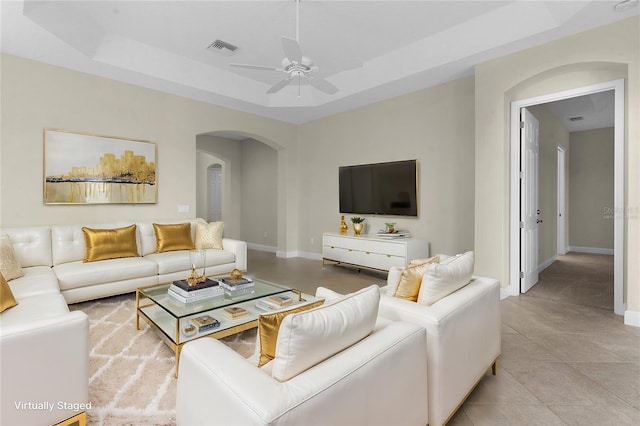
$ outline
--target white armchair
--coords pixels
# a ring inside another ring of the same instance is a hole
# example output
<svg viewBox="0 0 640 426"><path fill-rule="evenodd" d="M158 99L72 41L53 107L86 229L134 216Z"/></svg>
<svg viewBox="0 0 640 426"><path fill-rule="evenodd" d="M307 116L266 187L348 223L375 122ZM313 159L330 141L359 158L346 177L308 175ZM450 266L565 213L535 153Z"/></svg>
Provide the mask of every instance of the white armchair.
<svg viewBox="0 0 640 426"><path fill-rule="evenodd" d="M280 326L275 359L259 368L217 340L201 339L185 344L181 356L177 394L177 425L386 425L395 424L424 426L427 422L427 387L424 378L426 374L426 339L424 329L413 324L379 321L371 333L355 343L286 380L277 380L278 358L282 348L283 329L295 323L289 330L298 329L309 337L310 325L314 341L322 340L332 333L344 334L353 328L347 324L336 322L332 311L341 311L340 302L333 301L315 309L287 316ZM378 295L376 292L374 319L375 324L378 305ZM303 352L310 350L294 343L293 347ZM333 343L326 341L319 344L324 347ZM289 359L292 365L297 361Z"/></svg>
<svg viewBox="0 0 640 426"><path fill-rule="evenodd" d="M386 287L382 289L379 311L380 316L393 321L402 321L417 324L425 328L427 332L427 373L429 408L429 426L440 426L446 423L464 401L485 373L489 367L493 367L493 373L496 374L496 364L501 348L501 331L499 282L494 279L473 276L469 284L428 306L386 295ZM393 267L388 274L388 286L397 282L402 269Z"/></svg>

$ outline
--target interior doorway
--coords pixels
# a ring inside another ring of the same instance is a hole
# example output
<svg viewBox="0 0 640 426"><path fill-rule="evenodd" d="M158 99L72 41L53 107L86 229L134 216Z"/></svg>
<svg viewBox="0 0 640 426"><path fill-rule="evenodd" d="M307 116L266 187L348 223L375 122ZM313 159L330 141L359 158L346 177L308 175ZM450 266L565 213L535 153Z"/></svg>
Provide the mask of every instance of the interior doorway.
<svg viewBox="0 0 640 426"><path fill-rule="evenodd" d="M517 101L511 102L511 193L510 248L510 277L509 294L514 295L520 294L524 275L522 268L521 257L523 250L521 235L522 222L521 217L521 198L527 196L520 184L522 175L521 164L522 149L521 142L521 125L520 112L523 108L606 91L614 91L614 202L613 209L614 239L614 312L619 315L623 315L625 309L623 291L624 232L624 172L624 80L614 81Z"/></svg>
<svg viewBox="0 0 640 426"><path fill-rule="evenodd" d="M207 168L208 180L208 221L213 222L222 221L223 179L223 172L221 164L213 164Z"/></svg>
<svg viewBox="0 0 640 426"><path fill-rule="evenodd" d="M567 232L566 223L567 219L566 210L566 151L562 146L557 146L557 220L556 229L557 233L556 248L557 255L564 255L568 252L567 245Z"/></svg>

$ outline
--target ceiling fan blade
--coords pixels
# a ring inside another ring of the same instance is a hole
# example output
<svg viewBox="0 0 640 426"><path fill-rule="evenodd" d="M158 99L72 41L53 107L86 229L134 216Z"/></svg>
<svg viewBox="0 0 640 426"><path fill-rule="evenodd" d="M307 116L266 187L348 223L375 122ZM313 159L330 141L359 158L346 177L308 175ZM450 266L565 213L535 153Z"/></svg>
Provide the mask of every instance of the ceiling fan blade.
<svg viewBox="0 0 640 426"><path fill-rule="evenodd" d="M271 94L275 93L279 91L289 84L290 81L292 80L292 76L287 76L282 79L275 84L266 92L267 94Z"/></svg>
<svg viewBox="0 0 640 426"><path fill-rule="evenodd" d="M338 88L327 80L316 78L308 78L310 84L317 89L323 92L331 95L336 93L338 90Z"/></svg>
<svg viewBox="0 0 640 426"><path fill-rule="evenodd" d="M282 46L286 57L292 62L301 63L302 61L302 52L301 48L299 44L296 40L282 36Z"/></svg>
<svg viewBox="0 0 640 426"><path fill-rule="evenodd" d="M283 71L282 69L273 67L257 65L246 64L230 63L229 66L242 68L253 69L262 70L279 71Z"/></svg>

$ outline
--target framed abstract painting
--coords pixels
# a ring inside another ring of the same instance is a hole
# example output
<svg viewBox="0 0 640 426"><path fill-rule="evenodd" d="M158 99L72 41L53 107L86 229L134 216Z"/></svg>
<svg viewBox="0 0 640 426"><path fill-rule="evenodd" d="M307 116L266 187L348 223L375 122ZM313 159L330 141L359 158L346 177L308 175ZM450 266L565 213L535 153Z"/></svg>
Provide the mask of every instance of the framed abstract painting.
<svg viewBox="0 0 640 426"><path fill-rule="evenodd" d="M75 133L62 130L44 129L44 204L157 204L156 157L156 144L148 141Z"/></svg>

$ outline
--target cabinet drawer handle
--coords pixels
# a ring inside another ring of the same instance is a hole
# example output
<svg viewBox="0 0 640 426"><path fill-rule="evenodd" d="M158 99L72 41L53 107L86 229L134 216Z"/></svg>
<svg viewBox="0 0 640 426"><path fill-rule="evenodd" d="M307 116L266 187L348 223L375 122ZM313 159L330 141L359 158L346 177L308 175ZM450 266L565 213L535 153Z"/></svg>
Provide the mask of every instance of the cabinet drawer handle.
<svg viewBox="0 0 640 426"><path fill-rule="evenodd" d="M392 256L388 254L386 256L389 258Z"/></svg>
<svg viewBox="0 0 640 426"><path fill-rule="evenodd" d="M352 249L348 249L349 252L352 252Z"/></svg>
<svg viewBox="0 0 640 426"><path fill-rule="evenodd" d="M367 255L371 253L370 252L366 252Z"/></svg>
<svg viewBox="0 0 640 426"><path fill-rule="evenodd" d="M331 245L331 249L334 249L336 247L332 246Z"/></svg>

